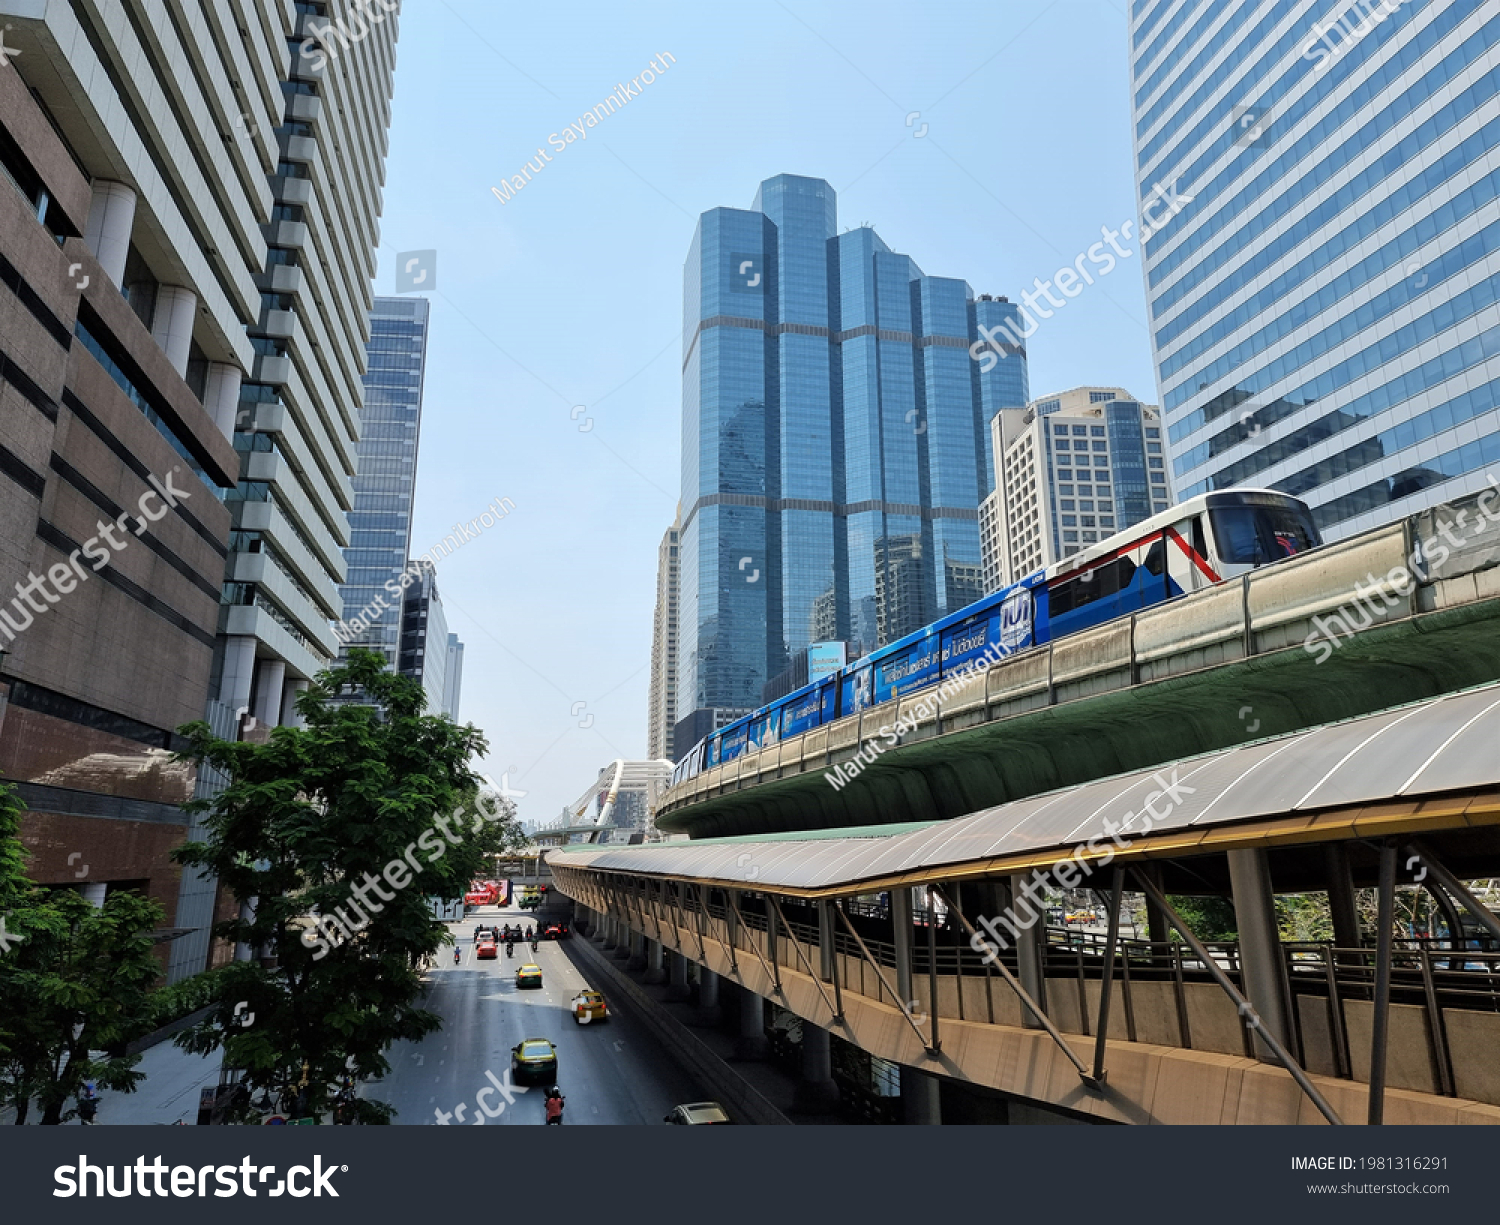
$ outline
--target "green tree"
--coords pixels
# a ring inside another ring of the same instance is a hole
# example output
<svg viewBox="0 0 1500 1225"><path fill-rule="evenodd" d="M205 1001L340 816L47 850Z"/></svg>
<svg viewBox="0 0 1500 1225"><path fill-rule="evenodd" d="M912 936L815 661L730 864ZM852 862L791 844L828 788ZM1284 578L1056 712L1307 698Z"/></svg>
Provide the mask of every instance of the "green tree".
<svg viewBox="0 0 1500 1225"><path fill-rule="evenodd" d="M1232 903L1228 898L1215 895L1171 895L1167 900L1197 937L1209 942L1238 940L1237 923ZM1173 939L1178 938L1174 930Z"/></svg>
<svg viewBox="0 0 1500 1225"><path fill-rule="evenodd" d="M213 766L230 778L226 790L196 806L207 814L208 840L178 849L180 862L211 869L237 899L254 899L253 913L218 925L216 933L259 950L262 958L229 965L215 984L215 1012L201 1025L177 1036L178 1045L204 1054L222 1048L227 1066L243 1070L245 1086L274 1095L302 1092L302 1109L316 1118L327 1108L331 1087L346 1074L377 1079L390 1069L384 1053L395 1040L419 1040L441 1024L435 1015L419 1007L422 966L447 938L444 926L432 917L429 897L459 897L489 857L524 844L511 804L481 790L468 761L487 747L478 729L426 713L422 684L388 671L380 655L355 650L347 663L323 673L296 703L306 726L274 728L267 743L219 741L201 722L181 729L191 746L185 756ZM356 1122L389 1123L393 1110L384 1103L358 1101L349 1110ZM334 700L359 693L361 702Z"/></svg>
<svg viewBox="0 0 1500 1225"><path fill-rule="evenodd" d="M95 1052L118 1051L151 1028L150 993L160 973L149 933L162 922L162 910L154 901L129 892L116 892L98 908L70 889L43 890L26 879L19 835L20 805L8 789L0 788L0 917L5 920L9 951L0 951L0 1100L15 1105L18 1124L25 1122L33 1098L42 1110L42 1124L57 1124L75 1115L69 1103L89 1079L105 1089L132 1092L143 1076L133 1070L140 1056L99 1055Z"/></svg>

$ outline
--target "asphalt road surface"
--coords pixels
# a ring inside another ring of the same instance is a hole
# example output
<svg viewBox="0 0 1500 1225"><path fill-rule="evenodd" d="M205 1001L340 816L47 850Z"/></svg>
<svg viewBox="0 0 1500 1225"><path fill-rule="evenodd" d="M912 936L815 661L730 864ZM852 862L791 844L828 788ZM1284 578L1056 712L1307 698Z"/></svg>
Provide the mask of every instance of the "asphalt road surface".
<svg viewBox="0 0 1500 1225"><path fill-rule="evenodd" d="M545 1082L519 1093L509 1075L512 1048L525 1038L547 1038L558 1046L557 1083L566 1098L564 1124L661 1124L674 1105L706 1097L636 1018L608 993L609 1020L578 1025L568 1003L588 983L564 951L576 934L560 942L540 941L534 958L527 943L517 943L515 957L506 959L503 944L496 960L476 960L473 934L477 925L535 924L528 912L485 906L464 920L450 925L463 959L455 966L452 945L440 949L424 1006L443 1018L443 1028L419 1043L397 1043L388 1055L393 1071L381 1082L366 1086L364 1096L394 1105L397 1125L436 1124L444 1111L449 1125L543 1125ZM515 970L532 960L543 969L543 988L516 989Z"/></svg>

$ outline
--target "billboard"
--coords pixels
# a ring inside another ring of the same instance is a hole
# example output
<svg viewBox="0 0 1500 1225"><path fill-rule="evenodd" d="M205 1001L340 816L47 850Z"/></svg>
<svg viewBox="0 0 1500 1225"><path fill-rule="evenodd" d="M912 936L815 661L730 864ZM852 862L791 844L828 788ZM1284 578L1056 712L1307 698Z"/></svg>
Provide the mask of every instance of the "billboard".
<svg viewBox="0 0 1500 1225"><path fill-rule="evenodd" d="M808 675L808 683L813 683L840 670L846 663L845 643L841 641L810 644L807 649Z"/></svg>

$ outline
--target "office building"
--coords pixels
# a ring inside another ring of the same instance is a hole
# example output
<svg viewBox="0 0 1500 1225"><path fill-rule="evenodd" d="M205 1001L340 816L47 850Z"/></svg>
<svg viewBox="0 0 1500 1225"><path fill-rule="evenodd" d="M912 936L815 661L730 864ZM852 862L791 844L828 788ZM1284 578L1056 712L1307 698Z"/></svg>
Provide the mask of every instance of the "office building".
<svg viewBox="0 0 1500 1225"><path fill-rule="evenodd" d="M657 589L653 625L647 737L649 759L675 761L673 754L676 713L678 653L679 543L679 524L676 520L665 533L658 548Z"/></svg>
<svg viewBox="0 0 1500 1225"><path fill-rule="evenodd" d="M1484 0L1364 5L1255 0L1229 5L1135 2L1130 21L1138 192L1155 220L1143 263L1160 397L1179 496L1235 486L1269 486L1307 499L1326 537L1338 539L1483 487L1500 460L1500 12Z"/></svg>
<svg viewBox="0 0 1500 1225"><path fill-rule="evenodd" d="M168 855L188 838L195 770L173 759L179 725L204 718L232 518L220 497L240 477L240 459L231 441L239 376L255 359L243 326L257 305L252 266L265 213L265 183L239 174L221 137L232 116L228 76L257 72L274 88L274 67L260 50L231 70L224 57L247 54L238 41L223 47L201 24L184 33L190 48L168 58L138 18L96 19L94 7L0 1L7 57L0 61L0 576L0 779L20 795L27 875L42 886L75 888L100 905L115 888L139 892L161 904L164 919L157 948L166 969L186 923L179 902L180 869ZM196 98L185 110L162 105L145 114L137 98ZM214 723L232 735L233 714Z"/></svg>
<svg viewBox="0 0 1500 1225"><path fill-rule="evenodd" d="M401 602L401 624L397 669L401 674L422 681L426 694L428 715L445 712L446 676L450 637L436 579L436 567L424 558L410 560L408 565L415 578L405 589Z"/></svg>
<svg viewBox="0 0 1500 1225"><path fill-rule="evenodd" d="M101 523L129 513L156 484L187 491L73 591L4 644L0 775L23 786L33 877L103 897L113 882L144 890L166 910L165 960L174 979L229 954L208 944L210 923L234 911L211 877L172 865L167 852L202 831L179 808L224 781L171 760L176 726L200 718L227 737L290 719L296 694L333 656L347 531L396 22L379 8L365 35L326 54L304 41L327 15L321 1L279 7L229 0L188 21L150 15L142 6L0 0L8 54L0 68L0 156L10 183L0 233L12 305L0 325L5 406L0 415L0 560L7 586L88 544Z"/></svg>
<svg viewBox="0 0 1500 1225"><path fill-rule="evenodd" d="M447 636L447 645L442 706L442 710L451 718L458 722L461 689L464 645L455 633L450 632Z"/></svg>
<svg viewBox="0 0 1500 1225"><path fill-rule="evenodd" d="M375 650L396 668L401 628L401 600L391 599L386 584L402 577L410 547L430 306L424 297L376 297L370 323L357 473L353 479L354 505L349 517L350 546L343 551L348 573L340 591L344 619L336 631L341 658L354 648Z"/></svg>
<svg viewBox="0 0 1500 1225"><path fill-rule="evenodd" d="M1035 401L1022 409L1004 409L991 420L992 445L1002 479L981 508L981 529L984 548L984 587L988 593L1081 550L1171 505L1174 500L1164 452L1160 419L1154 406L1141 404L1121 388L1085 387Z"/></svg>
<svg viewBox="0 0 1500 1225"><path fill-rule="evenodd" d="M834 190L823 180L784 174L763 182L750 209L716 208L701 216L685 266L678 718L704 730L721 712L755 707L765 685L813 641L847 641L858 655L965 605L981 594L978 506L993 484L987 422L1002 408L1026 404L1025 350L1018 344L982 340L978 328L1016 320L1016 307L1000 298L977 299L963 280L926 276L911 258L891 250L869 226L838 232Z"/></svg>

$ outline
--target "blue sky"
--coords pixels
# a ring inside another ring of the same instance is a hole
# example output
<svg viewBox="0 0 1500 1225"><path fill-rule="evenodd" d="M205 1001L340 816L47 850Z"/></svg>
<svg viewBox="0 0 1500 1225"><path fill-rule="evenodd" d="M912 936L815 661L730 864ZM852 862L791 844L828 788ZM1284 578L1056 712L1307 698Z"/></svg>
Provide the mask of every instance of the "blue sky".
<svg viewBox="0 0 1500 1225"><path fill-rule="evenodd" d="M657 543L673 517L680 489L682 265L700 212L722 205L749 208L760 180L782 172L826 178L838 192L840 229L867 223L929 274L964 278L976 293L1019 295L1136 213L1132 187L1125 0L1012 0L936 5L759 0L733 4L497 4L492 0L406 0L402 15L376 293L393 293L397 252L437 250L412 549L419 554L501 496L515 511L442 563L438 578L450 626L467 644L461 718L482 727L492 748L481 767L519 791L522 819L551 820L616 756L643 757ZM1139 258L1130 258L1054 314L1028 342L1032 396L1086 384L1119 385L1155 401ZM628 105L561 151L548 141L665 51L677 61ZM506 204L490 193L541 148L554 159Z"/></svg>

